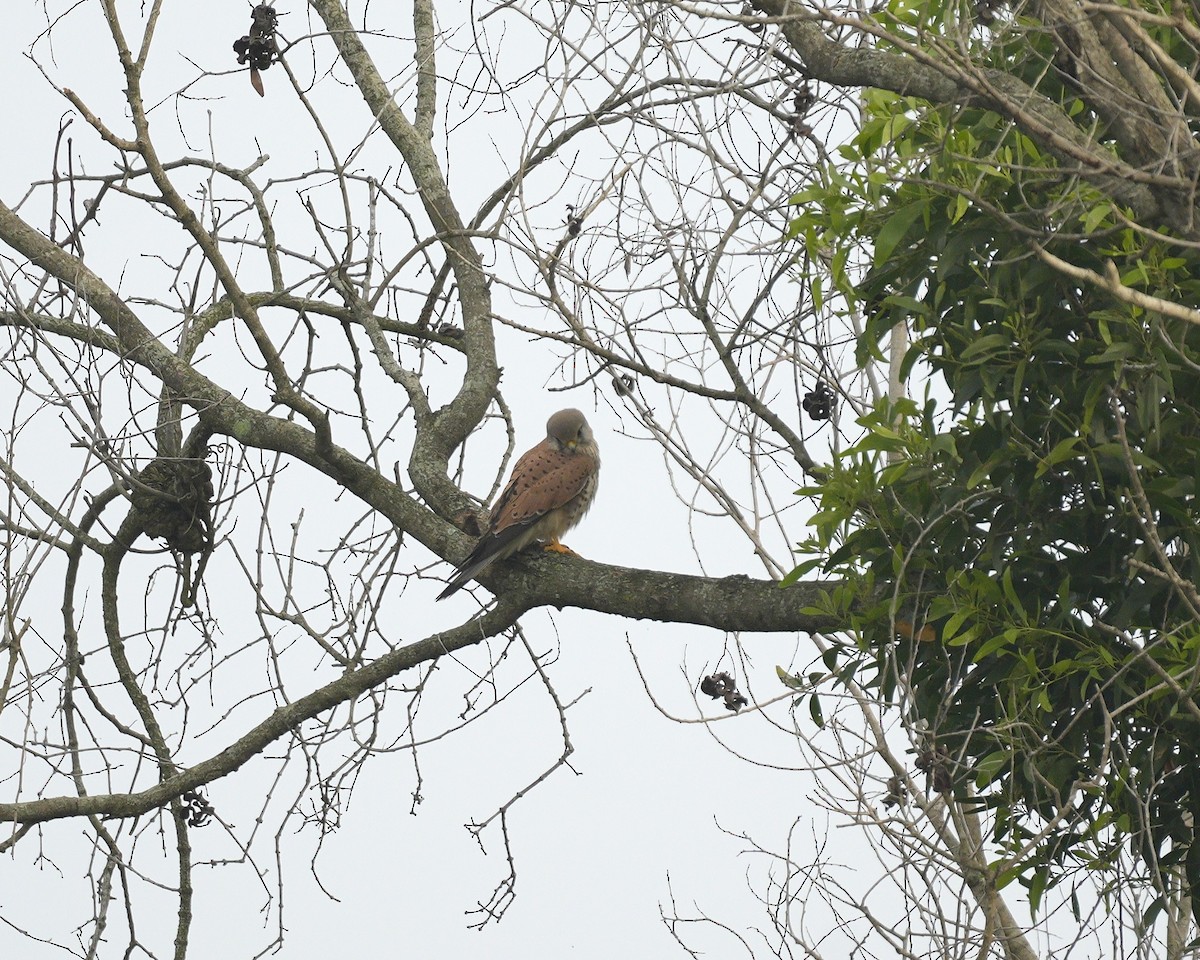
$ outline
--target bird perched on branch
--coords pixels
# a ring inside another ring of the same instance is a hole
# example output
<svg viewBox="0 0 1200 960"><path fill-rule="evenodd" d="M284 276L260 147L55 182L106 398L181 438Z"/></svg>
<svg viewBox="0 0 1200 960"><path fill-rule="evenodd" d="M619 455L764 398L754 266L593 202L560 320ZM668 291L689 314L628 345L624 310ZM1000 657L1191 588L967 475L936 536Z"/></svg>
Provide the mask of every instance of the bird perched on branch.
<svg viewBox="0 0 1200 960"><path fill-rule="evenodd" d="M448 597L495 562L510 556L536 541L544 541L544 550L565 553L573 553L559 539L580 520L590 507L597 489L600 460L597 444L584 415L578 409L564 409L553 414L547 422L545 439L527 452L517 462L507 484L491 509L485 530L471 553L458 567L454 576L437 599Z"/></svg>

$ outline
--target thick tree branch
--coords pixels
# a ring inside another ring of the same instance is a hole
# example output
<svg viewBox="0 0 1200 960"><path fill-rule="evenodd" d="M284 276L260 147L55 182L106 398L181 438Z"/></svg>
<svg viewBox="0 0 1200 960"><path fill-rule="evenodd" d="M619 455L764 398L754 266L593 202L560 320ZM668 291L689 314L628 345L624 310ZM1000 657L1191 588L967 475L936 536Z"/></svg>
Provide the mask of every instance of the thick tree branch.
<svg viewBox="0 0 1200 960"><path fill-rule="evenodd" d="M1138 219L1151 223L1167 223L1195 237L1194 212L1190 202L1182 208L1177 199L1191 189L1187 180L1141 169L1124 162L1096 141L1092 131L1079 129L1063 109L1014 76L1001 71L953 63L950 59L915 47L901 51L849 47L826 36L820 21L810 14L804 14L792 0L753 0L753 8L780 20L779 31L800 58L809 77L840 87L871 87L927 100L933 104L956 104L983 106L1015 121L1031 138L1072 166L1069 171L1086 179L1120 205L1134 210ZM862 31L866 25L858 20L846 22Z"/></svg>
<svg viewBox="0 0 1200 960"><path fill-rule="evenodd" d="M185 793L233 773L273 742L289 735L298 736L302 724L339 705L346 704L410 668L494 636L513 625L525 608L503 603L479 618L387 653L370 664L351 671L275 711L222 751L147 789L133 793L51 797L23 803L0 803L0 822L16 826L86 815L120 818L139 816L161 807Z"/></svg>
<svg viewBox="0 0 1200 960"><path fill-rule="evenodd" d="M479 425L492 401L500 378L492 326L491 298L481 256L475 248L447 186L431 141L421 131L432 122L431 110L435 97L432 72L422 68L418 108L418 128L401 111L340 2L333 0L312 0L312 5L324 21L369 110L406 163L426 213L443 244L457 284L464 328L464 348L468 369L456 398L435 417L435 423L419 423L409 467L411 477L422 496L446 515L462 506L462 494L449 482L447 466L451 452ZM422 23L421 7L413 15ZM429 38L421 37L418 45L420 50Z"/></svg>
<svg viewBox="0 0 1200 960"><path fill-rule="evenodd" d="M782 588L776 582L736 575L718 579L692 575L605 565L577 557L567 558L528 552L505 564L497 564L480 580L501 597L520 596L527 606L575 607L629 618L693 624L734 632L829 632L845 627L830 617L808 612L836 582L804 581Z"/></svg>

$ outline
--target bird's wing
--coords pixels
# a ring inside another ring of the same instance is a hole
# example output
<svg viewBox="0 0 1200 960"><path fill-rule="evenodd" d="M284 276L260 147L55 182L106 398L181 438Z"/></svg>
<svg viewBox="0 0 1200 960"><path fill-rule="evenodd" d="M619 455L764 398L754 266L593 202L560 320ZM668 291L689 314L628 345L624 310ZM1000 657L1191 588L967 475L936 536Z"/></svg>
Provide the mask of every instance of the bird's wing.
<svg viewBox="0 0 1200 960"><path fill-rule="evenodd" d="M547 439L524 455L514 469L512 477L493 508L489 522L490 532L500 539L509 530L524 528L554 510L564 507L584 490L596 467L595 459L583 453L563 451Z"/></svg>

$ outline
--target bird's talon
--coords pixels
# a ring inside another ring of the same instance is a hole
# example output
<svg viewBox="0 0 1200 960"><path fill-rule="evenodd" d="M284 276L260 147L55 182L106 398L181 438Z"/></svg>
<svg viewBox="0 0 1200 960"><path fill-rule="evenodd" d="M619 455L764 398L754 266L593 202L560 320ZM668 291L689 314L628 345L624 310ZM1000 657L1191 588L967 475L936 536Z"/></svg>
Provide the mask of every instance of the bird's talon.
<svg viewBox="0 0 1200 960"><path fill-rule="evenodd" d="M543 549L547 552L552 552L575 557L579 556L576 552L564 544L556 542L549 542L544 545Z"/></svg>

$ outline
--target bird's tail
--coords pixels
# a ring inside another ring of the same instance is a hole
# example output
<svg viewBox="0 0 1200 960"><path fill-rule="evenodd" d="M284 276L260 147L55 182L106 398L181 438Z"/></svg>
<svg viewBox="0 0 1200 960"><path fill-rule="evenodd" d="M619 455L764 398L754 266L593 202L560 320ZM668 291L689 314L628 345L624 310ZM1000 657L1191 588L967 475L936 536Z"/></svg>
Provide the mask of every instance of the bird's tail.
<svg viewBox="0 0 1200 960"><path fill-rule="evenodd" d="M472 579L496 558L492 555L476 556L480 552L476 550L466 559L447 585L436 598L439 601L451 596Z"/></svg>

